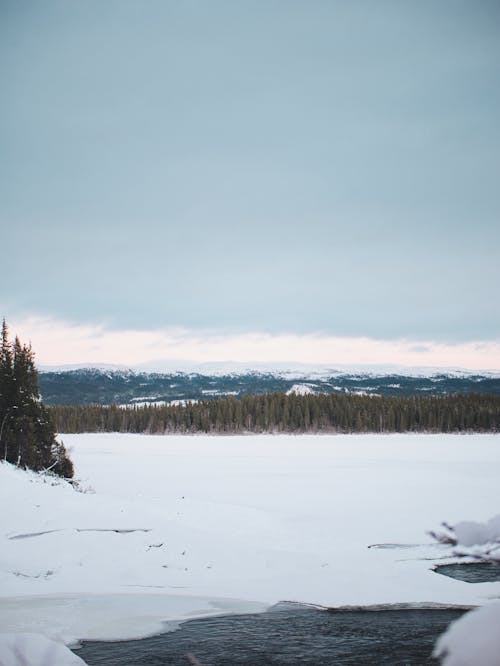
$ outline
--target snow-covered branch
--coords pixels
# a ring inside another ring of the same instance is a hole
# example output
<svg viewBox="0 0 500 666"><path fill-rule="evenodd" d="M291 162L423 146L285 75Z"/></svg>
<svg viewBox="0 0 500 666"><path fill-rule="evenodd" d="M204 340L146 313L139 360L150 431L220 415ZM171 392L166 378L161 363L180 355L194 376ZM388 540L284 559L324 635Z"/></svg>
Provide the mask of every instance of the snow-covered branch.
<svg viewBox="0 0 500 666"><path fill-rule="evenodd" d="M468 557L485 562L500 562L500 513L484 523L472 521L462 521L452 526L443 522L441 531L433 531L428 533L441 544L455 546L452 555L456 557Z"/></svg>

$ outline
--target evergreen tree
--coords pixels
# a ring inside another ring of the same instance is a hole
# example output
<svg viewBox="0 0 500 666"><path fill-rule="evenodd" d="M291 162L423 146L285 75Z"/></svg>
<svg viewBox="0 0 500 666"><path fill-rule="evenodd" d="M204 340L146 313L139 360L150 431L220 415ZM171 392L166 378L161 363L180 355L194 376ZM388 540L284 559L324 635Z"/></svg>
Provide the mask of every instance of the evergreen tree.
<svg viewBox="0 0 500 666"><path fill-rule="evenodd" d="M49 407L60 432L145 432L150 433L229 432L336 432L340 433L363 432L500 432L500 396L470 393L433 397L424 396L402 397L362 396L339 393L298 396L274 393L249 396L222 398L183 405L145 406L119 409L115 406L94 405Z"/></svg>
<svg viewBox="0 0 500 666"><path fill-rule="evenodd" d="M2 326L0 353L0 454L3 460L34 470L50 470L56 474L70 479L73 475L73 467L62 442L57 441L51 416L41 402L38 381L38 374L35 366L34 355L31 345L23 345L17 336L13 344L9 342L8 328L4 319Z"/></svg>

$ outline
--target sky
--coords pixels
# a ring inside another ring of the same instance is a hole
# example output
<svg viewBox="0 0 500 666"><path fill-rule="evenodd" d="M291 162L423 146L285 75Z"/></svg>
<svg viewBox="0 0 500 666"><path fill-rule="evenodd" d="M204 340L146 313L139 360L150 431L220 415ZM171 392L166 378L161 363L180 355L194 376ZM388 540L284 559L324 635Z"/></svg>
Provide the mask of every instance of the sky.
<svg viewBox="0 0 500 666"><path fill-rule="evenodd" d="M500 3L487 0L379 0L254 0L195 2L188 0L59 0L0 0L0 218L3 280L0 289L0 312L15 331L32 340L39 360L51 364L106 362L129 364L156 359L283 361L330 363L389 363L500 369L500 184Z"/></svg>

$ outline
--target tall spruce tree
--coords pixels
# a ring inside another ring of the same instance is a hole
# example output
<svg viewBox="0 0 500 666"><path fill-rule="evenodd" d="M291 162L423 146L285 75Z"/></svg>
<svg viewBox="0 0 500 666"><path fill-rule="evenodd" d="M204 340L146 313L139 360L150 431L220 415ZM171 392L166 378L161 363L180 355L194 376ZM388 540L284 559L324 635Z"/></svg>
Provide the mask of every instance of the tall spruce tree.
<svg viewBox="0 0 500 666"><path fill-rule="evenodd" d="M38 471L49 470L58 475L70 479L73 475L73 467L62 442L57 441L51 417L41 402L38 380L38 374L35 366L34 355L31 345L22 344L18 337L10 344L7 324L4 319L2 326L0 353L0 455L2 459L20 466Z"/></svg>

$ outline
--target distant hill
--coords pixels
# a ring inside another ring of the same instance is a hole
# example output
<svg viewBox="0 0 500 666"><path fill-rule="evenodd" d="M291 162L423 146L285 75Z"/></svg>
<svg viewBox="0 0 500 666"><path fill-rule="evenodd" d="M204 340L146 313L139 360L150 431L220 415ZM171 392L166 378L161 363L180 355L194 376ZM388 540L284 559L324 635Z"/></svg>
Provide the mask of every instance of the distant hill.
<svg viewBox="0 0 500 666"><path fill-rule="evenodd" d="M359 372L354 373L329 371L299 374L295 371L246 371L223 374L203 374L196 372L173 372L167 373L91 368L80 368L71 370L43 371L38 375L43 402L48 405L122 404L121 405L170 403L174 401L201 400L223 396L253 395L272 392L294 392L299 394L336 392L393 396L430 395L442 395L470 392L500 395L500 374L462 372L442 373L435 371L427 375Z"/></svg>

